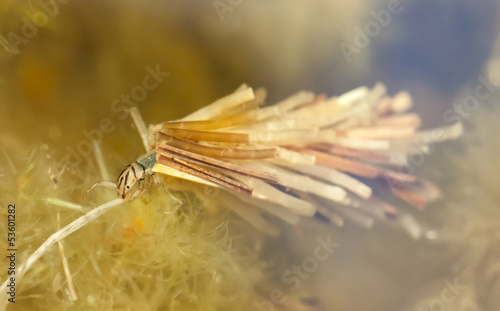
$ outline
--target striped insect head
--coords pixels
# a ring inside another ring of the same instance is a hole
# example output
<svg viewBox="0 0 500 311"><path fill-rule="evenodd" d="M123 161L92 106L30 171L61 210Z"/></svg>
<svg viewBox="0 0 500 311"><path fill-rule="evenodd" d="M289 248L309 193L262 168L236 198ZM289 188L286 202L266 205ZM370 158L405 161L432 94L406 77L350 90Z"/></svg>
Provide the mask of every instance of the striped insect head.
<svg viewBox="0 0 500 311"><path fill-rule="evenodd" d="M117 185L116 183L117 188L118 196L123 199L127 197L133 189L138 188L135 186L140 186L140 182L145 179L145 170L144 166L137 162L135 162L126 167L119 176L117 180Z"/></svg>

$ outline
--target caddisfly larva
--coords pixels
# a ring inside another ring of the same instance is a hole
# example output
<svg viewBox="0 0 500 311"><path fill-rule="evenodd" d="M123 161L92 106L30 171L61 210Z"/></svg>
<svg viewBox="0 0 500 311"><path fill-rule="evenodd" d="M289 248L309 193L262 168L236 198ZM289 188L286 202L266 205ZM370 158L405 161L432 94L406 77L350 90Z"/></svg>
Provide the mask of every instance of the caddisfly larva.
<svg viewBox="0 0 500 311"><path fill-rule="evenodd" d="M266 92L259 88L255 93L245 85L223 98L179 120L164 122L147 127L136 108L131 108L130 112L148 154L124 168L114 185L120 199L133 200L146 192L153 173L171 176L227 190L230 195L289 221L294 218L289 215L310 217L319 214L339 224L346 218L368 228L374 219L397 219L398 209L373 194L373 187L390 187L391 192L403 201L419 208L438 197L439 193L433 185L411 174L402 173L398 166L403 165L408 156L418 151L420 147L458 137L463 130L460 123L441 128L440 141L433 140L430 130L419 131L420 117L408 111L413 103L409 94L402 92L393 97L386 95L385 85L377 84L372 89L361 87L337 97L318 96L310 92L301 91L273 105L263 106ZM224 193L218 202L235 202ZM252 214L255 223L263 221Z"/></svg>
<svg viewBox="0 0 500 311"><path fill-rule="evenodd" d="M123 199L127 198L133 189L137 186L137 190L133 192L129 200L131 201L143 193L146 189L146 184L149 180L153 174L152 169L156 163L156 151L146 156L125 167L118 177L116 184L116 189L119 197Z"/></svg>

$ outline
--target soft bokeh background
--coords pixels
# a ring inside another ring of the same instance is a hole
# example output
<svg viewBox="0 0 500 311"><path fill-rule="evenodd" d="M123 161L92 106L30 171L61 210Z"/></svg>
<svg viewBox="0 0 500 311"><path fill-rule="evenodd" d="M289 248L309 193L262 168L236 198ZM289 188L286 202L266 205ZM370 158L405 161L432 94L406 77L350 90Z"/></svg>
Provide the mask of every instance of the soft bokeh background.
<svg viewBox="0 0 500 311"><path fill-rule="evenodd" d="M342 42L355 46L357 29L364 29L376 20L372 13L388 9L388 1L284 1L243 0L239 1L68 1L66 5L53 1L3 1L0 7L0 27L3 43L14 34L21 36L27 20L32 21L43 5L49 14L48 24L20 43L17 50L0 49L0 142L3 150L19 159L41 143L48 145L55 159L61 159L86 138L84 132L99 128L99 123L107 117L115 129L103 136L103 152L118 163L109 164L114 174L144 151L129 119L113 109L113 102L142 84L148 68L160 68L169 75L137 105L145 120L152 123L180 117L232 91L242 83L267 87L271 103L302 89L335 95L364 84L371 86L378 81L384 81L392 93L407 88L415 98L415 110L423 115L425 126L444 124L444 112L474 93L480 76L496 85L500 84L500 50L497 37L499 4L496 0L456 1L401 1L399 13L390 15L391 20L357 52L347 58L341 47ZM462 140L441 146L417 169L418 173L437 183L443 189L444 198L421 213L406 209L437 233L426 240L416 241L390 226L379 225L370 231L348 225L340 229L309 220L300 228L283 227L282 238L260 240L262 270L269 283L268 288L280 288L290 295L319 299L327 310L439 310L441 304L448 310L498 310L500 283L499 239L500 233L498 182L500 167L495 156L499 150L495 134L499 129L498 94L496 90L464 119L467 131ZM341 246L294 292L279 280L283 272L312 255L318 237L330 235ZM443 301L442 291L455 281L467 288L460 291L453 302ZM83 162L93 166L93 159L84 158Z"/></svg>

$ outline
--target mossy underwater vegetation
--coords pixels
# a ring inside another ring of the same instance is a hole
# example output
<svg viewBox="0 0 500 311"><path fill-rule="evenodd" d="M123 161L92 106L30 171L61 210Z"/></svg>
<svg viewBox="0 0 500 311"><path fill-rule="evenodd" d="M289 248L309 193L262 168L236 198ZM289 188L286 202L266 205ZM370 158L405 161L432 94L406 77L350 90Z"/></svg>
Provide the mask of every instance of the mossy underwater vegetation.
<svg viewBox="0 0 500 311"><path fill-rule="evenodd" d="M234 237L228 236L228 223L224 213L217 215L204 209L191 193L183 191L165 191L161 186L149 189L147 198L118 206L63 240L61 248L53 245L25 275L16 282L16 303L8 306L7 310L110 310L114 309L147 310L235 310L250 299L253 285L260 273L254 270L256 257L243 250L238 253L232 245ZM14 158L2 162L3 183L2 202L15 201L17 208L17 234L18 238L17 269L52 234L89 210L95 204L109 198L109 193L100 190L90 194L87 202L81 202L82 189L98 176L95 167L83 165L65 173L56 171L47 146L43 144L23 159ZM65 274L63 264L65 257L69 265L69 274ZM6 270L7 259L2 259L2 276ZM65 206L68 201L79 202L74 206ZM2 222L2 234L5 234L6 222ZM64 198L58 202L50 198Z"/></svg>

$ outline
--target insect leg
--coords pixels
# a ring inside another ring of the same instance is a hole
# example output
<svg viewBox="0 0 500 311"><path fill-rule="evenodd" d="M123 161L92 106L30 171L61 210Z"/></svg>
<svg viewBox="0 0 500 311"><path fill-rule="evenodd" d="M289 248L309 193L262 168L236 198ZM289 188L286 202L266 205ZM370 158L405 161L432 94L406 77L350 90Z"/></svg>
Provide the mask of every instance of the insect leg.
<svg viewBox="0 0 500 311"><path fill-rule="evenodd" d="M101 181L94 184L88 189L86 191L83 195L83 199L85 199L87 195L97 187L99 186L103 186L104 187L112 190L116 190L116 185L114 182L108 181Z"/></svg>

